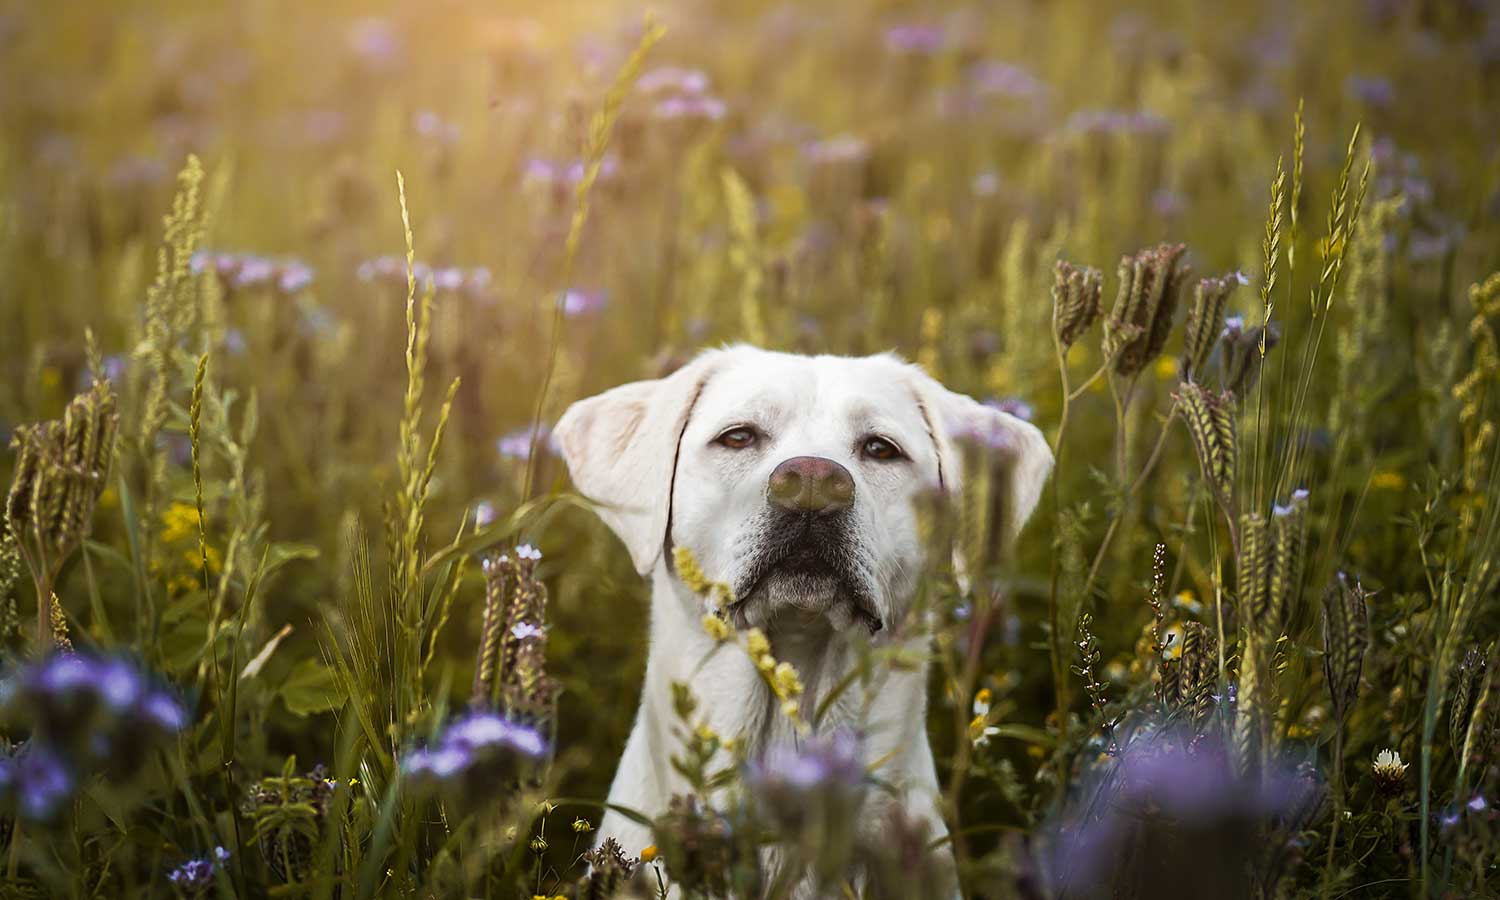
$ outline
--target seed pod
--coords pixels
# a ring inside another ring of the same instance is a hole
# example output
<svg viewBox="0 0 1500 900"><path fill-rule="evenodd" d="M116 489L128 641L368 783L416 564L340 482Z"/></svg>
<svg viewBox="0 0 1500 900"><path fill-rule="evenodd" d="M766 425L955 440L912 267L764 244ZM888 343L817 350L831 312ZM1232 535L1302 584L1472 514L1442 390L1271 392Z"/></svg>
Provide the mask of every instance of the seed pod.
<svg viewBox="0 0 1500 900"><path fill-rule="evenodd" d="M1461 777L1468 772L1481 771L1496 761L1496 756L1500 751L1500 664L1496 664L1495 656L1496 646L1491 644L1489 655L1491 659L1486 667L1486 676L1476 698L1469 716L1460 759Z"/></svg>
<svg viewBox="0 0 1500 900"><path fill-rule="evenodd" d="M1485 685L1486 658L1477 646L1471 646L1466 651L1455 678L1455 686L1450 711L1450 741L1455 754L1462 754L1472 718L1479 696Z"/></svg>
<svg viewBox="0 0 1500 900"><path fill-rule="evenodd" d="M1221 340L1223 347L1223 388L1237 397L1245 397L1254 386L1258 378L1262 364L1262 350L1268 352L1279 343L1280 330L1276 323L1245 328L1241 317L1237 316L1226 320Z"/></svg>
<svg viewBox="0 0 1500 900"><path fill-rule="evenodd" d="M1236 771L1242 777L1258 772L1265 742L1262 725L1266 703L1266 689L1263 657L1265 652L1259 639L1246 630L1240 662L1238 688L1231 749Z"/></svg>
<svg viewBox="0 0 1500 900"><path fill-rule="evenodd" d="M1088 267L1080 268L1060 259L1055 266L1055 282L1052 290L1054 331L1061 346L1065 349L1069 347L1092 326L1101 312L1102 274L1096 269Z"/></svg>
<svg viewBox="0 0 1500 900"><path fill-rule="evenodd" d="M1323 596L1323 614L1324 669L1336 722L1341 723L1357 697L1365 652L1369 642L1366 594L1357 581L1352 583L1340 572Z"/></svg>
<svg viewBox="0 0 1500 900"><path fill-rule="evenodd" d="M1119 269L1119 290L1110 318L1106 321L1105 352L1113 361L1117 374L1127 377L1136 374L1160 354L1169 336L1183 281L1189 269L1179 264L1186 246L1164 244L1122 259Z"/></svg>
<svg viewBox="0 0 1500 900"><path fill-rule="evenodd" d="M1239 282L1235 276L1201 279L1195 287L1193 301L1186 324L1184 352L1182 358L1183 378L1196 380L1205 367L1223 329L1224 313L1230 293Z"/></svg>
<svg viewBox="0 0 1500 900"><path fill-rule="evenodd" d="M1212 632L1202 622L1190 621L1183 627L1183 650L1179 662L1176 702L1192 723L1196 733L1212 713L1217 685L1217 642Z"/></svg>
<svg viewBox="0 0 1500 900"><path fill-rule="evenodd" d="M1269 524L1265 518L1257 513L1245 513L1240 519L1239 552L1237 559L1237 587L1239 607L1246 627L1272 639L1276 636L1271 623L1270 578L1272 554L1272 542Z"/></svg>
<svg viewBox="0 0 1500 900"><path fill-rule="evenodd" d="M1189 382L1181 385L1174 398L1182 409L1185 422L1196 451L1204 480L1209 484L1226 513L1233 508L1237 452L1237 444L1234 419L1227 395L1210 393L1197 384Z"/></svg>
<svg viewBox="0 0 1500 900"><path fill-rule="evenodd" d="M1307 490L1297 490L1287 506L1275 506L1271 520L1272 544L1269 583L1269 603L1270 615L1266 626L1273 634L1279 634L1285 627L1300 591L1303 574L1307 530L1306 515Z"/></svg>

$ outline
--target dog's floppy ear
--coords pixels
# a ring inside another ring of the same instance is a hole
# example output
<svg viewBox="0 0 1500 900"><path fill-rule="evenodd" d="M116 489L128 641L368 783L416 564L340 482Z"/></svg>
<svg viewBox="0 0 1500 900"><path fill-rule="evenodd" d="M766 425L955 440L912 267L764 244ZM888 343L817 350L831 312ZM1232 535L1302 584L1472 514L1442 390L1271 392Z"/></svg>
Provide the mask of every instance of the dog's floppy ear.
<svg viewBox="0 0 1500 900"><path fill-rule="evenodd" d="M570 405L554 428L557 445L576 486L585 496L599 504L598 513L627 547L638 573L648 574L663 551L670 512L671 491L680 440L698 395L713 368L715 354L708 352L665 378L629 383Z"/></svg>
<svg viewBox="0 0 1500 900"><path fill-rule="evenodd" d="M1053 462L1053 455L1041 431L1029 422L1001 409L949 390L924 373L917 375L917 393L936 446L943 488L955 496L962 488L963 467L960 444L995 456L1003 471L1004 495L999 537L1002 551L1008 551L1039 501Z"/></svg>

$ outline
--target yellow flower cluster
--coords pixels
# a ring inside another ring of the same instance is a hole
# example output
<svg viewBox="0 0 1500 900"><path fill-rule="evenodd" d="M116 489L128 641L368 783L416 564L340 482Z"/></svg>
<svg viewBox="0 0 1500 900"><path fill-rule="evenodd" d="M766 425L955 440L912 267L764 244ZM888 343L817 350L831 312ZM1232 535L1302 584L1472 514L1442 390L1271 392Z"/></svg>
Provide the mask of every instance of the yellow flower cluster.
<svg viewBox="0 0 1500 900"><path fill-rule="evenodd" d="M781 711L800 726L804 724L800 717L800 700L804 687L794 666L787 662L778 662L772 654L769 640L759 628L753 628L746 635L745 649L765 681L781 704Z"/></svg>

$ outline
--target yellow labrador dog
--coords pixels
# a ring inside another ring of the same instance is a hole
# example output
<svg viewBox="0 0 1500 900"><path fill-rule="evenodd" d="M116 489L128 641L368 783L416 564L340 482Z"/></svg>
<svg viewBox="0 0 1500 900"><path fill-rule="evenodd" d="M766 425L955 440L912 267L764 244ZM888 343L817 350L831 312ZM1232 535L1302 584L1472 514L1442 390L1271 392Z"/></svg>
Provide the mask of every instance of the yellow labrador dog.
<svg viewBox="0 0 1500 900"><path fill-rule="evenodd" d="M729 612L736 625L761 627L769 637L775 658L793 663L805 684L802 708L810 710L850 670L850 636L861 632L874 641L922 641L898 632L922 565L914 500L929 489L957 492L961 468L955 441L961 434L979 434L1009 457L1005 531L1012 537L1033 510L1053 460L1037 427L951 390L892 354L859 358L791 355L738 346L708 351L666 378L627 384L571 405L555 428L557 444L578 489L591 499L653 587L649 653L641 704L608 799L654 817L688 787L669 761L681 749L675 735L671 683L688 682L714 731L743 741L752 755L800 740L744 653L709 653L715 644L703 628L704 603L673 572L672 547L690 548L710 578L732 586L736 600ZM907 812L930 822L935 836L945 832L938 804L939 786L925 727L927 672L894 670L875 686L843 693L820 723L820 729L849 728L863 736L866 760L884 760L879 776L901 790ZM632 853L651 843L650 829L610 812L599 829ZM866 806L860 828L884 819Z"/></svg>

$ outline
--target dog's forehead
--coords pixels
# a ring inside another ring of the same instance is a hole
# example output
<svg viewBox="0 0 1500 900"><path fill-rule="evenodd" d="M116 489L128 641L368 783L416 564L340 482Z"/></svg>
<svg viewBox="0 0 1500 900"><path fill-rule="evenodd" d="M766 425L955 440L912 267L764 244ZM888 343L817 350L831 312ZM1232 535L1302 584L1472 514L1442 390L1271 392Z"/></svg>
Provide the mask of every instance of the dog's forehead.
<svg viewBox="0 0 1500 900"><path fill-rule="evenodd" d="M885 356L862 357L808 356L767 352L735 353L706 384L699 401L702 408L730 415L793 417L808 416L887 417L900 420L920 419L922 415L907 367Z"/></svg>

